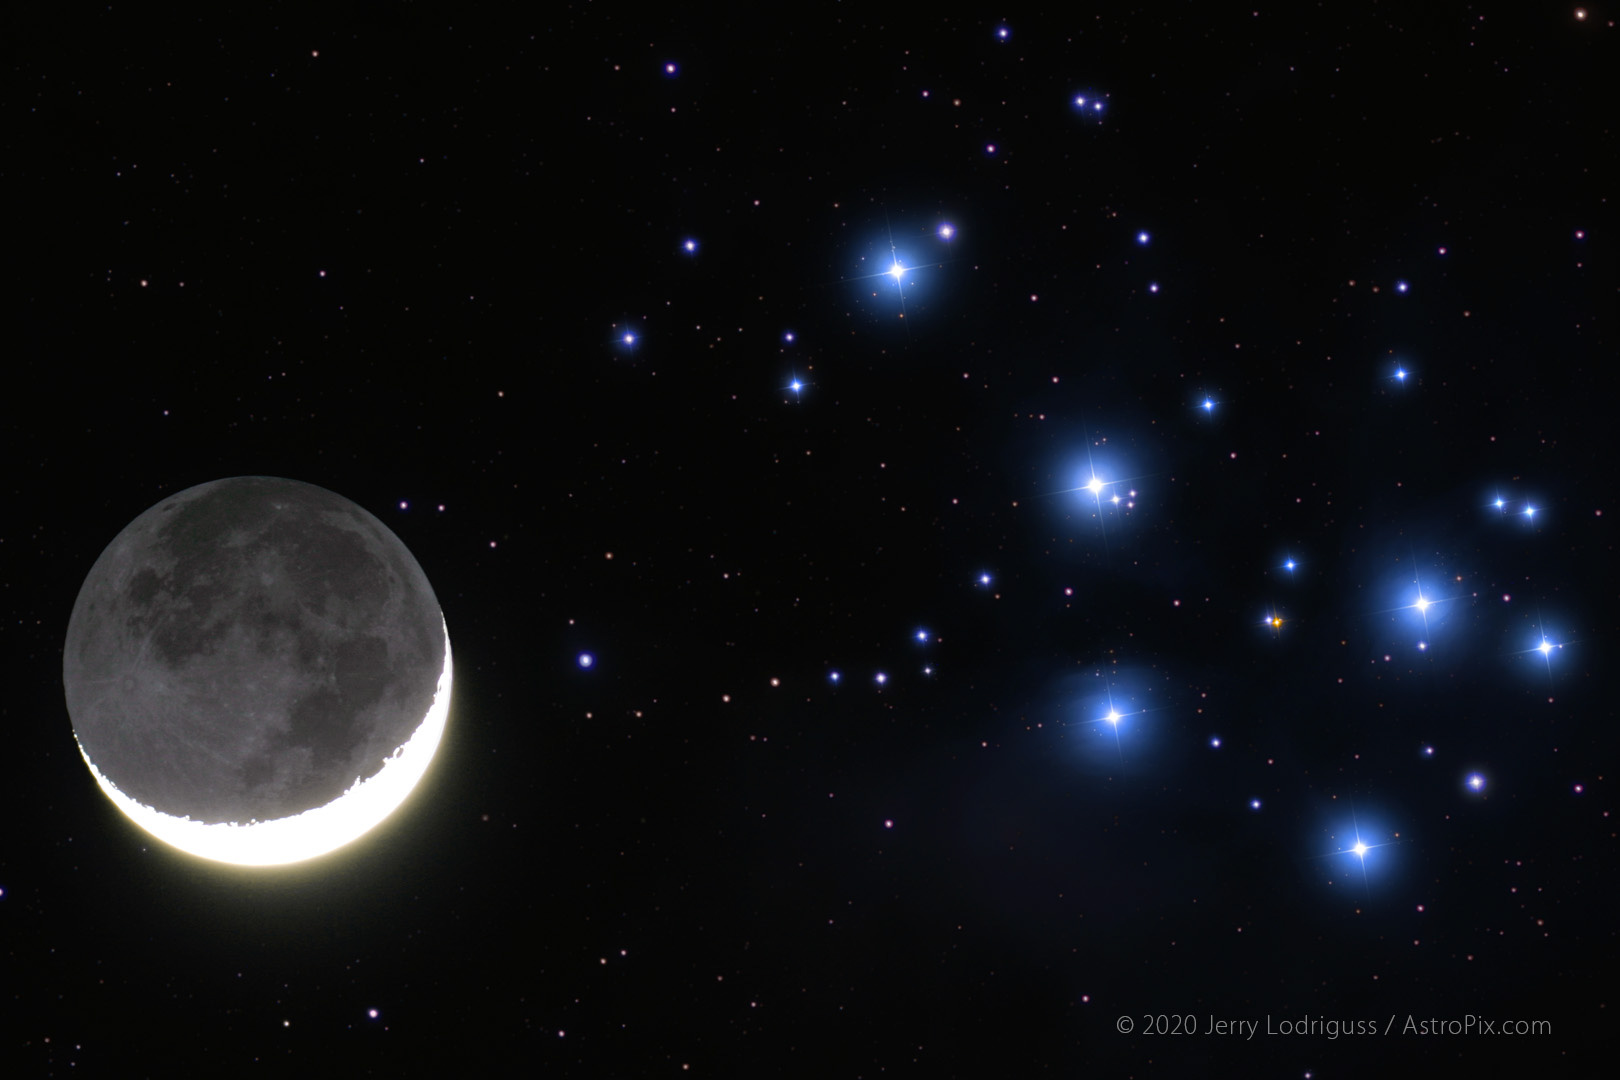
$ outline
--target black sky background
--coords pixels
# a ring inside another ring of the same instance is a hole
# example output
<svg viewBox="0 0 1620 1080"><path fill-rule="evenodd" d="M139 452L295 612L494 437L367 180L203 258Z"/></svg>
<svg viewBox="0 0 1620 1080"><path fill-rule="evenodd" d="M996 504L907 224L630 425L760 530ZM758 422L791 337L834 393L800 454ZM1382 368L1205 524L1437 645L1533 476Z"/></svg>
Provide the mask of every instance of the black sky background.
<svg viewBox="0 0 1620 1080"><path fill-rule="evenodd" d="M573 6L496 19L429 5L334 6L304 17L22 12L7 36L1 175L10 194L5 509L0 515L0 636L14 684L0 836L0 1064L20 1075L176 1076L338 1068L371 1076L508 1066L567 1076L1353 1075L1378 1065L1570 1064L1605 1038L1614 943L1613 718L1605 675L1613 628L1613 11L1567 7L1158 5L915 17L847 4L723 19ZM323 485L378 514L416 554L446 611L457 671L449 734L423 787L373 835L311 865L266 873L207 865L146 839L100 795L76 751L61 692L61 639L83 576L123 525L173 491L245 473ZM1147 1016L1395 1019L1392 1035L1148 1036ZM1552 1034L1402 1036L1404 1018L1463 1018L1550 1020ZM1089 454L1132 479L1136 507L1099 519L1082 491ZM1417 573L1449 598L1424 653L1398 590ZM1351 818L1400 840L1346 875L1336 839ZM1103 676L1132 712L1113 747L1090 724ZM891 241L916 254L903 319L885 268ZM1496 491L1541 510L1532 523L1487 506ZM1563 646L1545 663L1532 649L1545 622ZM1075 109L1078 94L1107 95L1100 118Z"/></svg>

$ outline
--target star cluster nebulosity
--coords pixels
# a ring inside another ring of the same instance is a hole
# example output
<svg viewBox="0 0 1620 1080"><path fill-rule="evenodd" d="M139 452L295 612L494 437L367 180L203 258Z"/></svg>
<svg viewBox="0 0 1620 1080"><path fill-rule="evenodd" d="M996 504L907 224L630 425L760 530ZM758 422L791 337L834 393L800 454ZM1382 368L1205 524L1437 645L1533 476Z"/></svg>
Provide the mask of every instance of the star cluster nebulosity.
<svg viewBox="0 0 1620 1080"><path fill-rule="evenodd" d="M27 1075L342 1067L579 1075L1356 1075L1392 1061L1428 1072L1486 1060L1568 1070L1605 1021L1615 834L1610 815L1613 425L1605 416L1613 341L1611 16L1589 10L1194 8L904 17L854 9L733 23L696 13L401 11L160 26L112 8L69 30L47 11L18 29L12 148L20 225L9 521L0 524L5 644L32 696L11 782L19 846L0 859L0 910L16 982L0 1057ZM111 534L164 493L226 475L290 475L340 492L389 522L433 580L456 649L457 681L441 758L394 819L324 861L259 878L214 875L123 830L83 775L58 707L64 605ZM1511 1040L1406 1030L1435 1017L1552 1022ZM1216 1019L1259 1023L1252 1039L1213 1030ZM1328 1036L1326 1024L1373 1023L1378 1035Z"/></svg>

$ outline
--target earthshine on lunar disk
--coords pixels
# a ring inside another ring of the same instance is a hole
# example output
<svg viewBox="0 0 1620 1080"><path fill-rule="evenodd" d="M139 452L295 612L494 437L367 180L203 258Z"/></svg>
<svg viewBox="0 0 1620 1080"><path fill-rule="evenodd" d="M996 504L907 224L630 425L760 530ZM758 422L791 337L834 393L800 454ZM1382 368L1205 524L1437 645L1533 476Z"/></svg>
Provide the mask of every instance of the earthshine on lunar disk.
<svg viewBox="0 0 1620 1080"><path fill-rule="evenodd" d="M400 540L369 512L336 494L305 483L268 477L237 477L199 485L168 497L135 519L101 554L78 593L64 646L64 690L77 744L98 785L127 816L157 838L204 858L245 865L285 865L333 851L367 832L398 808L425 773L445 730L451 689L451 653L443 614L421 568Z"/></svg>

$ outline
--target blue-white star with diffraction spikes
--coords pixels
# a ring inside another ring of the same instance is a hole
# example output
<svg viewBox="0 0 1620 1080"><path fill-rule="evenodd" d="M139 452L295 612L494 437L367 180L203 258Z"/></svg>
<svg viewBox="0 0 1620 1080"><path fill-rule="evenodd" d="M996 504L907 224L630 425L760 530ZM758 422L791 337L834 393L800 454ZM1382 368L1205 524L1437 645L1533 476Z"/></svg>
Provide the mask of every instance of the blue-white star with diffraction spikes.
<svg viewBox="0 0 1620 1080"><path fill-rule="evenodd" d="M1464 782L1465 787L1470 793L1477 794L1483 794L1487 786L1485 777L1480 772L1471 772L1466 778Z"/></svg>
<svg viewBox="0 0 1620 1080"><path fill-rule="evenodd" d="M1111 668L1097 671L1093 676L1081 676L1064 691L1070 702L1065 705L1062 727L1074 729L1078 748L1096 764L1110 768L1126 765L1129 758L1140 755L1153 745L1154 725L1146 718L1163 707L1146 707L1155 690L1157 678L1143 673ZM1124 752L1128 743L1132 748L1132 755Z"/></svg>
<svg viewBox="0 0 1620 1080"><path fill-rule="evenodd" d="M1397 847L1401 841L1398 833L1389 833L1375 826L1361 824L1352 808L1349 812L1350 821L1328 835L1333 849L1311 857L1325 864L1331 885L1337 875L1348 871L1361 879L1363 896L1370 890L1370 871L1381 869L1389 862L1390 849Z"/></svg>
<svg viewBox="0 0 1620 1080"><path fill-rule="evenodd" d="M1078 486L1049 494L1060 494L1086 492L1100 511L1106 504L1123 511L1134 508L1138 491L1128 485L1139 478L1113 479L1099 473L1094 463L1090 463L1082 474Z"/></svg>
<svg viewBox="0 0 1620 1080"><path fill-rule="evenodd" d="M1565 643L1546 631L1545 622L1539 622L1538 627L1531 640L1531 648L1519 650L1515 655L1522 656L1534 655L1540 659L1545 669L1550 687L1552 683L1552 665L1554 655L1565 647Z"/></svg>
<svg viewBox="0 0 1620 1080"><path fill-rule="evenodd" d="M1444 624L1456 602L1456 597L1437 594L1434 584L1424 584L1424 574L1414 571L1393 593L1401 602L1395 607L1381 610L1373 614L1397 616L1403 612L1409 613L1409 623L1417 633L1410 643L1420 651L1428 651L1435 639L1434 635ZM1417 560L1409 548L1409 557L1415 566ZM1434 571L1432 579L1439 579L1444 574Z"/></svg>
<svg viewBox="0 0 1620 1080"><path fill-rule="evenodd" d="M911 316L908 306L915 294L928 295L938 281L938 275L926 272L942 269L945 265L940 256L950 245L957 232L955 226L947 223L930 226L930 231L897 234L885 215L884 232L869 242L867 253L855 259L863 271L843 280L863 285L860 303L874 302L874 310L883 311L891 287L897 308L895 313L902 321Z"/></svg>
<svg viewBox="0 0 1620 1080"><path fill-rule="evenodd" d="M613 325L613 346L619 353L632 353L640 346L640 334L627 318L622 322Z"/></svg>

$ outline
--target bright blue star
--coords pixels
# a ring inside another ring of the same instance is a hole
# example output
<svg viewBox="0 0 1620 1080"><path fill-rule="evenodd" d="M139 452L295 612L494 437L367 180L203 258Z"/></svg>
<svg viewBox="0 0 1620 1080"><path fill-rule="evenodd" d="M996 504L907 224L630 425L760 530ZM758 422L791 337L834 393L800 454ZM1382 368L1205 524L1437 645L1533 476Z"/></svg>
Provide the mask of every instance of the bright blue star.
<svg viewBox="0 0 1620 1080"><path fill-rule="evenodd" d="M1137 234L1136 239L1137 243L1144 246L1148 244L1150 240L1150 235L1145 231L1141 231Z"/></svg>
<svg viewBox="0 0 1620 1080"><path fill-rule="evenodd" d="M1283 565L1285 569L1291 573L1295 570L1297 565L1295 560L1291 558L1288 558Z"/></svg>
<svg viewBox="0 0 1620 1080"><path fill-rule="evenodd" d="M1212 748L1220 748L1222 744L1221 740L1219 736L1212 736L1209 741L1209 746Z"/></svg>
<svg viewBox="0 0 1620 1080"><path fill-rule="evenodd" d="M800 395L805 386L805 384L795 376L785 388L792 392L796 397Z"/></svg>
<svg viewBox="0 0 1620 1080"><path fill-rule="evenodd" d="M1404 281L1397 281L1395 287L1397 292L1401 294L1406 294L1409 290L1408 282Z"/></svg>
<svg viewBox="0 0 1620 1080"><path fill-rule="evenodd" d="M1398 367L1393 376L1399 381L1404 382L1409 374L1407 372L1404 368Z"/></svg>
<svg viewBox="0 0 1620 1080"><path fill-rule="evenodd" d="M894 286L899 309L898 316L909 330L911 313L909 309L913 291L925 290L932 282L931 270L944 270L944 261L928 262L928 256L916 247L914 233L910 240L898 238L885 217L887 230L881 239L875 239L867 253L854 259L861 271L844 280L862 283L863 300L885 302L886 289L878 289L875 283L878 278L887 278ZM955 226L936 222L931 228L947 243L958 234Z"/></svg>
<svg viewBox="0 0 1620 1080"><path fill-rule="evenodd" d="M1538 654L1541 658L1551 687L1552 683L1552 654L1556 651L1560 651L1565 647L1565 643L1555 640L1546 633L1545 622L1538 623L1535 644L1529 649L1523 650L1514 655L1526 655L1530 653Z"/></svg>
<svg viewBox="0 0 1620 1080"><path fill-rule="evenodd" d="M788 330L783 333L783 341L787 344L791 344L795 342L796 338L794 331Z"/></svg>
<svg viewBox="0 0 1620 1080"><path fill-rule="evenodd" d="M829 681L835 684L839 682L840 678L840 673L835 670L829 673Z"/></svg>
<svg viewBox="0 0 1620 1080"><path fill-rule="evenodd" d="M1421 748L1422 755L1426 758L1432 758L1435 753L1434 747L1430 745L1426 745Z"/></svg>
<svg viewBox="0 0 1620 1080"><path fill-rule="evenodd" d="M1249 802L1249 806L1252 811L1259 811L1263 805L1259 798L1252 798Z"/></svg>
<svg viewBox="0 0 1620 1080"><path fill-rule="evenodd" d="M886 674L882 672L878 672L875 677L875 682L879 685L884 685L889 680Z"/></svg>
<svg viewBox="0 0 1620 1080"><path fill-rule="evenodd" d="M1467 787L1471 792L1478 793L1482 793L1486 787L1486 780L1483 775L1476 772L1469 775L1465 782Z"/></svg>
<svg viewBox="0 0 1620 1080"><path fill-rule="evenodd" d="M1538 509L1532 505L1526 505L1522 513L1528 519L1533 519Z"/></svg>
<svg viewBox="0 0 1620 1080"><path fill-rule="evenodd" d="M1377 866L1379 859L1376 853L1381 849L1397 846L1400 842L1398 833L1381 842L1370 842L1369 838L1378 835L1376 831L1363 832L1353 808L1351 814L1351 827L1333 850L1313 857L1317 859L1333 859L1339 856L1352 856L1361 873L1364 892L1369 888L1369 865Z"/></svg>
<svg viewBox="0 0 1620 1080"><path fill-rule="evenodd" d="M1157 282L1153 282L1148 284L1148 290L1150 293L1157 294L1160 288Z"/></svg>
<svg viewBox="0 0 1620 1080"><path fill-rule="evenodd" d="M1003 26L996 29L996 37L1002 41L1010 40L1010 28Z"/></svg>
<svg viewBox="0 0 1620 1080"><path fill-rule="evenodd" d="M693 254L697 251L698 245L696 239L688 238L682 242L682 248L686 253Z"/></svg>
<svg viewBox="0 0 1620 1080"><path fill-rule="evenodd" d="M929 639L929 633L924 629L920 629L916 631L915 637L920 642L926 643Z"/></svg>
<svg viewBox="0 0 1620 1080"><path fill-rule="evenodd" d="M1425 635L1429 632L1428 614L1430 609L1436 602L1425 596L1419 587L1415 601L1408 607L1418 612L1423 624ZM1419 642L1419 649L1426 649L1426 643Z"/></svg>
<svg viewBox="0 0 1620 1080"><path fill-rule="evenodd" d="M666 76L673 77L678 73L678 66L673 62L666 62L663 69Z"/></svg>
<svg viewBox="0 0 1620 1080"><path fill-rule="evenodd" d="M991 582L991 576L987 573L981 573L977 582L982 586L989 586Z"/></svg>
<svg viewBox="0 0 1620 1080"><path fill-rule="evenodd" d="M594 665L594 658L592 654L588 652L583 652L578 655L577 660L578 666L583 669L588 669Z"/></svg>
<svg viewBox="0 0 1620 1080"><path fill-rule="evenodd" d="M1112 769L1126 765L1125 743L1149 751L1158 733L1148 717L1159 710L1150 699L1155 689L1151 683L1144 682L1141 673L1110 668L1079 677L1083 686L1061 726L1072 731L1070 738L1078 738L1077 748L1095 764Z"/></svg>

